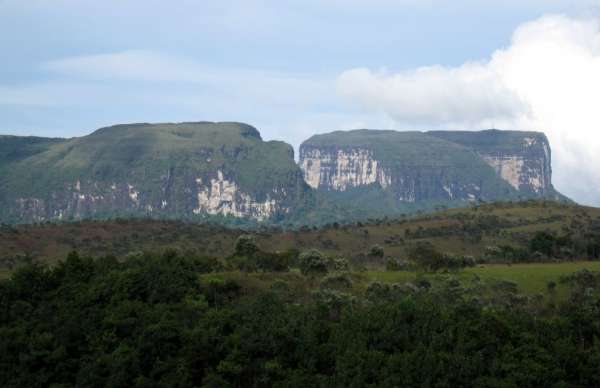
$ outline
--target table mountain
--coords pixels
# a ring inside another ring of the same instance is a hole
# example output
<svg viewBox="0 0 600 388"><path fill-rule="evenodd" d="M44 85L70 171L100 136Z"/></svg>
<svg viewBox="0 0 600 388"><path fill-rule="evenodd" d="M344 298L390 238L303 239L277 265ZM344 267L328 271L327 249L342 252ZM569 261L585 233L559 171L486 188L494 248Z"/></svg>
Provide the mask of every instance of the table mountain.
<svg viewBox="0 0 600 388"><path fill-rule="evenodd" d="M144 216L178 218L201 218L212 215L260 221L284 218L295 209L309 190L293 157L293 148L284 142L274 141L264 142L256 129L246 124L198 122L200 123L119 125L100 129L87 136L69 139L52 139L6 136L0 137L0 200L3 204L0 219L6 222L30 222L123 216Z"/></svg>
<svg viewBox="0 0 600 388"><path fill-rule="evenodd" d="M494 131L470 132L407 132L366 130L342 131L313 136L301 145L299 165L295 163L292 146L280 141L263 141L255 127L239 123L196 122L172 124L129 124L102 128L86 136L68 139L8 136L0 136L0 222L12 223L126 217L176 218L197 221L212 220L236 224L261 222L293 224L316 224L395 215L446 206L459 206L472 202L537 198L563 199L551 185L550 147L544 135L539 133Z"/></svg>
<svg viewBox="0 0 600 388"><path fill-rule="evenodd" d="M384 130L350 130L312 136L300 146L300 163L306 182L324 195L348 206L369 207L372 211L383 215L442 205L452 206L471 201L490 201L532 198L564 198L555 191L551 183L550 150L546 137L542 133L524 132L508 132L492 130L477 132L403 132Z"/></svg>

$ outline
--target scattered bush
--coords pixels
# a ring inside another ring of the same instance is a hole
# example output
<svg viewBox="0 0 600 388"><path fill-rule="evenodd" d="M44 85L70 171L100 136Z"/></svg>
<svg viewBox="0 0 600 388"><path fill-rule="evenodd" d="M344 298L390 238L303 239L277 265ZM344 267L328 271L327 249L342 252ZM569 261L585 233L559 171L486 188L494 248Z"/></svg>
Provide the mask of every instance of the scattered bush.
<svg viewBox="0 0 600 388"><path fill-rule="evenodd" d="M326 257L319 251L315 249L311 249L300 254L299 259L299 267L302 274L307 276L322 275L328 273L328 261Z"/></svg>
<svg viewBox="0 0 600 388"><path fill-rule="evenodd" d="M383 258L384 256L384 248L381 246L377 244L371 247L369 251L369 256L375 258Z"/></svg>

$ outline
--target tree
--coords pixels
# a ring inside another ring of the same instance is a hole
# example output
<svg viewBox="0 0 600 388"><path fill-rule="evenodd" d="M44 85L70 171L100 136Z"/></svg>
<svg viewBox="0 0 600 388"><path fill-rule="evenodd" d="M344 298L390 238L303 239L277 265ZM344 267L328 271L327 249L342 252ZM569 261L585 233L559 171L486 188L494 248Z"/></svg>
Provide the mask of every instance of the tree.
<svg viewBox="0 0 600 388"><path fill-rule="evenodd" d="M251 256L255 254L259 250L253 235L244 234L239 236L236 240L234 249L235 251L235 255L242 256Z"/></svg>
<svg viewBox="0 0 600 388"><path fill-rule="evenodd" d="M376 244L371 247L369 252L369 256L376 258L383 258L384 256L384 248L377 244Z"/></svg>
<svg viewBox="0 0 600 388"><path fill-rule="evenodd" d="M315 249L311 249L300 254L299 259L299 264L300 270L303 275L322 275L328 273L328 267L327 269L328 262L327 258L319 251Z"/></svg>

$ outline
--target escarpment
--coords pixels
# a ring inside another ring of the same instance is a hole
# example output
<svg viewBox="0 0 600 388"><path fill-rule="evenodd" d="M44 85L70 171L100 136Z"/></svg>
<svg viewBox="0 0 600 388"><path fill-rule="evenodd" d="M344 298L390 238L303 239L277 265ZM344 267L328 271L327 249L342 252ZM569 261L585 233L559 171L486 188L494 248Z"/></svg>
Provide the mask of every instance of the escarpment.
<svg viewBox="0 0 600 388"><path fill-rule="evenodd" d="M318 190L327 192L346 191L370 185L392 194L399 203L403 202L469 200L492 200L502 197L509 197L516 194L514 188L496 176L495 171L474 151L461 145L419 132L407 132L364 130L315 135L303 143L300 149L300 162L305 179L310 186Z"/></svg>
<svg viewBox="0 0 600 388"><path fill-rule="evenodd" d="M36 139L22 141L20 155L16 151L3 166L1 202L5 203L0 217L5 221L30 222L123 216L137 216L166 218L199 219L211 216L247 219L261 221L286 217L310 190L303 180L301 171L295 163L291 146L281 142L264 142L255 128L243 123L202 123L120 125L101 129L85 137L51 142L41 146Z"/></svg>
<svg viewBox="0 0 600 388"><path fill-rule="evenodd" d="M478 132L456 131L443 131L429 132L431 135L463 145L474 150L505 180L521 193L535 197L552 197L557 195L552 184L551 153L550 145L545 135L539 132L502 131L498 130L487 130Z"/></svg>
<svg viewBox="0 0 600 388"><path fill-rule="evenodd" d="M301 225L396 215L479 202L536 198L565 199L552 186L550 145L542 133L488 130L479 132L408 132L369 130L340 131L311 137L301 145L298 165L294 160L293 147L280 141L264 141L254 127L239 123L196 122L172 124L128 124L103 128L83 137L67 139L51 139L35 137L0 136L0 223L21 223L126 217L144 217L241 223L246 221Z"/></svg>

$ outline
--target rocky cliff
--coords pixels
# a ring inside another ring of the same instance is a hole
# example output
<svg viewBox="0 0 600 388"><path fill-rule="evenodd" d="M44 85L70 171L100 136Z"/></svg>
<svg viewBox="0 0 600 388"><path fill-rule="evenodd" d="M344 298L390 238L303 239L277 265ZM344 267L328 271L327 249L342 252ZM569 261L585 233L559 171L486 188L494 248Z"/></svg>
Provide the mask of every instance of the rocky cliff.
<svg viewBox="0 0 600 388"><path fill-rule="evenodd" d="M478 132L456 131L445 131L427 132L431 135L469 147L478 153L501 177L522 194L538 197L551 197L557 195L552 185L551 152L549 143L545 135L539 132L531 132L488 130Z"/></svg>
<svg viewBox="0 0 600 388"><path fill-rule="evenodd" d="M420 205L453 205L461 202L507 200L530 198L544 198L563 199L551 185L550 148L544 135L540 133L491 131L471 132L407 132L364 130L354 130L313 136L300 146L300 165L307 183L320 192L339 201L346 201L348 207L360 200L380 203L379 209L381 214L391 214Z"/></svg>
<svg viewBox="0 0 600 388"><path fill-rule="evenodd" d="M173 124L141 124L119 125L100 129L87 136L69 139L52 139L33 137L0 136L0 222L35 222L135 216L197 220L209 219L238 223L246 220L308 224L395 215L446 206L460 206L470 202L538 198L565 199L552 188L550 150L547 139L541 133L492 131L472 132L407 132L364 130L346 131L313 136L300 146L299 166L294 161L293 148L286 143L275 141L264 142L256 129L246 124L198 122Z"/></svg>
<svg viewBox="0 0 600 388"><path fill-rule="evenodd" d="M0 211L0 219L5 222L30 222L123 216L144 216L195 219L217 216L248 219L260 221L287 217L309 191L293 158L293 148L282 142L264 142L255 128L244 124L232 123L203 123L121 125L100 129L87 136L71 139L52 139L9 137L0 137L0 201L3 205Z"/></svg>
<svg viewBox="0 0 600 388"><path fill-rule="evenodd" d="M419 132L408 132L360 130L313 136L300 146L300 163L306 182L312 187L321 191L342 192L367 186L372 186L391 193L398 202L413 203L421 201L442 201L508 198L516 194L515 189L497 177L495 171L474 151L461 145Z"/></svg>

